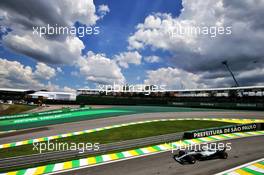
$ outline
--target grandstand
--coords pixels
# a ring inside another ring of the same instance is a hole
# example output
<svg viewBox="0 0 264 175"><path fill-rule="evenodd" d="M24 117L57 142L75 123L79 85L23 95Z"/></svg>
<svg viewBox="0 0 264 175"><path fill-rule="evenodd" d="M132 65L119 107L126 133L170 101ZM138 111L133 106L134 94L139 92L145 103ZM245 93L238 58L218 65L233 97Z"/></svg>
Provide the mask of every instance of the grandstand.
<svg viewBox="0 0 264 175"><path fill-rule="evenodd" d="M29 95L29 97L33 99L37 99L41 98L49 100L60 100L64 101L62 100L69 101L75 101L76 99L76 93L72 92L55 92L41 91L37 91L39 92L35 92Z"/></svg>
<svg viewBox="0 0 264 175"><path fill-rule="evenodd" d="M212 96L219 97L233 97L234 95L238 97L247 96L254 96L263 97L264 95L264 86L244 86L246 87L241 87L221 88L201 89L193 89L173 90L166 90L162 91L158 90L154 92L152 92L148 95L155 96L161 96L182 97L214 97ZM144 90L135 92L128 92L112 90L108 90L108 94L107 92L99 89L78 89L77 92L78 95L98 95L119 96L136 96L144 94L146 95L148 91Z"/></svg>
<svg viewBox="0 0 264 175"><path fill-rule="evenodd" d="M23 100L27 102L41 103L56 104L76 104L115 105L158 105L169 106L196 107L224 108L245 109L251 109L264 110L264 86L247 86L245 87L215 88L207 89L194 89L172 90L165 90L163 91L159 90L151 92L145 89L141 91L134 92L109 90L105 91L101 89L78 89L77 93L63 92L55 92L39 91L19 89L14 89L0 88L0 100L5 101L9 100L16 101Z"/></svg>
<svg viewBox="0 0 264 175"><path fill-rule="evenodd" d="M6 101L8 100L17 101L22 100L26 100L28 94L31 94L35 92L34 90L24 89L20 89L4 88L0 88L0 100Z"/></svg>
<svg viewBox="0 0 264 175"><path fill-rule="evenodd" d="M98 89L77 89L77 102L87 104L98 104L137 105L170 105L177 106L200 107L227 108L244 109L264 109L264 86L246 86L244 87L216 88L206 89L195 89L173 90L157 91L149 93L145 90L137 92L110 91L106 92Z"/></svg>

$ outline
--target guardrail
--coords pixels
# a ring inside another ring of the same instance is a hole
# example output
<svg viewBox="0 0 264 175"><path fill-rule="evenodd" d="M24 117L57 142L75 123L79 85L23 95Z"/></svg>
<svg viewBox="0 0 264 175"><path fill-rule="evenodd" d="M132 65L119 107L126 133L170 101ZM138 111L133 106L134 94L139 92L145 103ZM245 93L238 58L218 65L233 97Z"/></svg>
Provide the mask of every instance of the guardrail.
<svg viewBox="0 0 264 175"><path fill-rule="evenodd" d="M0 160L0 171L1 173L1 169L8 169L16 167L26 166L29 165L42 163L55 160L58 161L68 159L74 159L82 156L93 155L101 154L133 148L146 146L154 144L165 143L174 141L179 140L182 138L183 132L179 132L181 133L176 133L156 136L144 138L129 140L125 141L106 144L100 145L100 149L97 151L89 150L91 151L84 151L84 153L79 153L79 150L70 151L57 151L39 154L35 154L31 155L14 157L10 158L5 158Z"/></svg>

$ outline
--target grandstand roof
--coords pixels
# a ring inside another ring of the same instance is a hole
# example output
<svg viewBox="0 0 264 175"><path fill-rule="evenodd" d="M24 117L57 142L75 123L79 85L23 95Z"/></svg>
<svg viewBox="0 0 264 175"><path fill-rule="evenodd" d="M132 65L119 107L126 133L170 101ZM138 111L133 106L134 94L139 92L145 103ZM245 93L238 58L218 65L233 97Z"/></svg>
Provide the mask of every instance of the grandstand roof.
<svg viewBox="0 0 264 175"><path fill-rule="evenodd" d="M22 92L33 91L35 90L25 89L21 89L7 88L0 88L0 91L4 91L15 92Z"/></svg>
<svg viewBox="0 0 264 175"><path fill-rule="evenodd" d="M62 92L48 91L38 91L31 94L32 95L37 95L48 94L50 95L55 94L62 94L66 95L73 94L77 94L74 92Z"/></svg>

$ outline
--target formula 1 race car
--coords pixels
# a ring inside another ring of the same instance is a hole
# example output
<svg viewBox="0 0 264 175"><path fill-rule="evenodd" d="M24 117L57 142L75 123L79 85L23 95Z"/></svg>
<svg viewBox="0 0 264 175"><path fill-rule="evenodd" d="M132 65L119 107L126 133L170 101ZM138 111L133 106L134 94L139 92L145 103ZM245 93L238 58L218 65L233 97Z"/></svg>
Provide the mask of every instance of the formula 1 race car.
<svg viewBox="0 0 264 175"><path fill-rule="evenodd" d="M194 164L198 159L199 161L203 160L207 160L220 158L221 159L227 159L228 155L226 151L226 148L222 149L213 149L199 150L193 151L195 150L187 151L180 150L178 155L175 155L173 156L174 160L182 164L187 164L185 163Z"/></svg>

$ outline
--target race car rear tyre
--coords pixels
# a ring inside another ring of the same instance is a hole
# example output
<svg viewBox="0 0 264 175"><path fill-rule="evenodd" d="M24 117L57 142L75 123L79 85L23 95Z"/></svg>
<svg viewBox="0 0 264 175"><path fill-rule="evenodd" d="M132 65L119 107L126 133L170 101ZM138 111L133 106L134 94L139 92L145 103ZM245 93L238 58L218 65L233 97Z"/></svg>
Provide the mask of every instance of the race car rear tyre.
<svg viewBox="0 0 264 175"><path fill-rule="evenodd" d="M222 159L227 159L228 158L228 154L225 152L223 152L221 156Z"/></svg>
<svg viewBox="0 0 264 175"><path fill-rule="evenodd" d="M189 157L186 157L188 162L191 164L195 164L196 163L196 159L192 156L187 156Z"/></svg>

